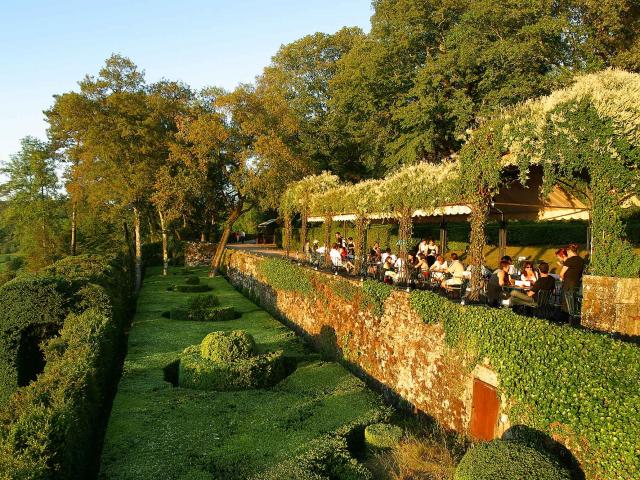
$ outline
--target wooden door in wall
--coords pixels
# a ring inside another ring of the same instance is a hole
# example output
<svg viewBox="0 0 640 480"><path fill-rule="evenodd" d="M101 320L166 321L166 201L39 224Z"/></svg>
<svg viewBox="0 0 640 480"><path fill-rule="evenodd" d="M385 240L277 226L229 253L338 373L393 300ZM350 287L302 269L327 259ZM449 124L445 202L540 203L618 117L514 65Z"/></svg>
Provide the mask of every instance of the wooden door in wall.
<svg viewBox="0 0 640 480"><path fill-rule="evenodd" d="M497 393L496 388L474 377L473 389L472 406L470 433L474 439L488 441L495 438L495 431L497 423L500 403Z"/></svg>

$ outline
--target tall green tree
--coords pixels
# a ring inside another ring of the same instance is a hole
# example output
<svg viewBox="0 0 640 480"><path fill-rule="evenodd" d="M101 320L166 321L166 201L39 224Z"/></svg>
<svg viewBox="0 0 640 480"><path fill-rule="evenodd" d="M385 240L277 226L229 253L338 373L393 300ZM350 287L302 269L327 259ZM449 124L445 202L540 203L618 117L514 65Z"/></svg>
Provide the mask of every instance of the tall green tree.
<svg viewBox="0 0 640 480"><path fill-rule="evenodd" d="M63 200L58 190L59 184L55 169L55 161L47 144L33 137L25 137L21 142L21 150L16 154L0 169L1 173L7 177L7 181L0 186L0 197L5 203L5 207L2 211L2 218L7 225L11 225L13 234L18 243L20 251L24 254L30 269L36 270L53 262L61 252L61 240L62 226L65 216Z"/></svg>

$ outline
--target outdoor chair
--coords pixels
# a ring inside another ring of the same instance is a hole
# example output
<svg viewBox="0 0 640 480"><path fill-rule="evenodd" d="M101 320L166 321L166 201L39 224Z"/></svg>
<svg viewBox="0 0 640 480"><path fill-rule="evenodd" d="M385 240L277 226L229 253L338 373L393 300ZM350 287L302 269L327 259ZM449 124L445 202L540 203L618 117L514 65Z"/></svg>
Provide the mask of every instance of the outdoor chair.
<svg viewBox="0 0 640 480"><path fill-rule="evenodd" d="M547 319L551 319L553 315L555 308L553 304L553 290L540 290L537 294L537 300L535 304L531 307L533 315L537 318Z"/></svg>
<svg viewBox="0 0 640 480"><path fill-rule="evenodd" d="M333 274L336 275L342 270L346 271L346 268L342 262L342 260L337 258L331 258L331 269Z"/></svg>
<svg viewBox="0 0 640 480"><path fill-rule="evenodd" d="M569 322L574 325L576 324L580 324L581 312L581 308L582 298L580 294L578 288L575 289L571 289L564 292L564 304L566 312L569 318Z"/></svg>

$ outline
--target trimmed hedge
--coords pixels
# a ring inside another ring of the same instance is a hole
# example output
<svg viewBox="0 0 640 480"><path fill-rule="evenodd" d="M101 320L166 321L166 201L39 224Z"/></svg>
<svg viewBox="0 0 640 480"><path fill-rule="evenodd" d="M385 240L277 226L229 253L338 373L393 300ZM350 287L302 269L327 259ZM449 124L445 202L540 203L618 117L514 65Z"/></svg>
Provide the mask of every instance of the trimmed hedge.
<svg viewBox="0 0 640 480"><path fill-rule="evenodd" d="M571 480L571 476L568 470L563 467L556 461L536 450L518 442L497 440L486 443L481 443L473 447L466 453L457 467L454 476L454 480L493 480L497 479L512 480Z"/></svg>
<svg viewBox="0 0 640 480"><path fill-rule="evenodd" d="M490 309L455 304L431 292L416 291L411 294L411 305L429 323L442 322L445 332L445 341L449 346L470 353L476 362L487 357L500 379L500 387L509 399L509 416L512 423L521 423L546 433L566 445L578 459L588 477L626 480L640 477L640 457L637 450L640 440L640 390L637 385L640 374L640 349L635 345L619 341L604 335L581 330L519 315L508 309Z"/></svg>
<svg viewBox="0 0 640 480"><path fill-rule="evenodd" d="M185 283L188 285L199 285L200 283L200 279L198 276L194 275L190 275L185 279Z"/></svg>
<svg viewBox="0 0 640 480"><path fill-rule="evenodd" d="M106 423L108 410L119 372L121 354L124 350L124 327L132 306L130 302L132 281L130 265L121 257L79 256L65 259L46 269L43 275L56 276L21 277L0 289L2 328L8 329L14 337L21 331L20 348L28 347L31 355L37 354L40 341L50 338L44 345L44 370L27 386L17 390L0 410L0 478L10 471L12 478L91 478L96 472L96 461ZM43 325L51 325L42 338L30 335Z"/></svg>
<svg viewBox="0 0 640 480"><path fill-rule="evenodd" d="M169 289L181 293L201 293L210 291L213 289L209 286L204 284L195 285L191 285L187 284L188 285L176 285Z"/></svg>
<svg viewBox="0 0 640 480"><path fill-rule="evenodd" d="M254 353L256 345L253 337L243 330L238 330L229 332L213 332L207 335L200 344L200 353L203 358L209 360L216 362L231 362L249 357Z"/></svg>
<svg viewBox="0 0 640 480"><path fill-rule="evenodd" d="M364 434L366 446L377 448L386 449L395 447L400 441L403 435L403 429L395 425L380 423L376 423L366 427Z"/></svg>
<svg viewBox="0 0 640 480"><path fill-rule="evenodd" d="M26 385L43 367L38 347L40 342L55 335L61 329L65 316L71 311L73 292L72 283L59 278L24 276L15 279L0 287L0 405L20 386Z"/></svg>
<svg viewBox="0 0 640 480"><path fill-rule="evenodd" d="M222 307L218 306L195 312L182 308L173 308L171 311L163 312L162 316L173 320L186 321L207 321L211 322L220 321L226 321L235 319L239 317L239 315L233 307L229 306Z"/></svg>
<svg viewBox="0 0 640 480"><path fill-rule="evenodd" d="M259 388L266 388L274 385L286 376L284 362L283 351L275 352L243 358L235 361L213 361L202 357L199 344L187 348L180 357L179 372L179 387L210 391L224 391L243 390Z"/></svg>

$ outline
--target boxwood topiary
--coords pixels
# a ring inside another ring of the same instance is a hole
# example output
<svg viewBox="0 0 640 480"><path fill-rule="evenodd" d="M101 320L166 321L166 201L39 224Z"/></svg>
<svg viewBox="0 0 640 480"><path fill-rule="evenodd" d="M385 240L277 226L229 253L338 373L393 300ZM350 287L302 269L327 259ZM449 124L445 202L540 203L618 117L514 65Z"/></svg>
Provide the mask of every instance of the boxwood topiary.
<svg viewBox="0 0 640 480"><path fill-rule="evenodd" d="M365 442L367 446L377 448L391 448L397 445L403 437L403 430L399 426L382 423L375 423L366 427L364 432Z"/></svg>
<svg viewBox="0 0 640 480"><path fill-rule="evenodd" d="M198 293L207 292L213 289L207 285L203 284L197 285L176 285L172 290L182 293Z"/></svg>
<svg viewBox="0 0 640 480"><path fill-rule="evenodd" d="M188 285L199 285L200 283L200 279L198 276L194 275L190 275L185 279L185 283Z"/></svg>
<svg viewBox="0 0 640 480"><path fill-rule="evenodd" d="M506 480L571 480L570 472L553 459L537 450L518 442L497 440L479 444L470 449L463 457L454 474L454 480L494 480L498 478Z"/></svg>
<svg viewBox="0 0 640 480"><path fill-rule="evenodd" d="M213 332L207 335L200 344L200 353L203 358L217 362L232 362L243 358L247 358L251 356L255 350L255 342L252 336L245 331L241 330L227 332Z"/></svg>
<svg viewBox="0 0 640 480"><path fill-rule="evenodd" d="M179 367L179 387L211 391L224 391L243 390L257 388L266 388L276 384L286 376L284 357L282 351L252 356L233 361L213 361L202 357L199 345L187 347L181 356Z"/></svg>
<svg viewBox="0 0 640 480"><path fill-rule="evenodd" d="M198 318L194 318L194 320L205 321L226 321L235 319L240 316L238 312L231 306L225 306L223 307L216 307L210 308L199 313Z"/></svg>

